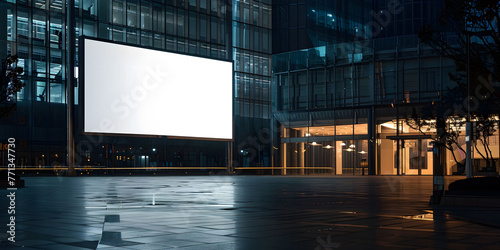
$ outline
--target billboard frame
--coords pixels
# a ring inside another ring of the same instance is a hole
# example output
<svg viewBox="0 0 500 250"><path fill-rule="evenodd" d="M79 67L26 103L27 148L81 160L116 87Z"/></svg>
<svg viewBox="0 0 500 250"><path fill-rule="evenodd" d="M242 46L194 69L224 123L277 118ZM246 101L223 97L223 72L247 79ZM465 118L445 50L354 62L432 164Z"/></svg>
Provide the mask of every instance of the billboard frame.
<svg viewBox="0 0 500 250"><path fill-rule="evenodd" d="M78 105L76 105L78 110L78 117L81 122L76 125L78 131L83 135L111 136L112 137L131 137L154 138L181 139L188 140L216 141L227 142L233 142L235 139L235 123L234 119L235 113L235 91L234 80L235 76L234 65L234 61L227 59L217 59L206 56L195 55L168 50L159 49L154 47L131 44L123 42L118 42L106 39L91 37L82 35L78 39L79 43L78 60L78 77L77 81L78 95ZM232 115L231 119L232 139L216 138L182 136L166 135L144 134L105 133L87 132L84 131L85 117L85 44L86 40L90 40L135 48L151 50L160 52L164 52L191 57L207 59L218 61L231 63L232 74L231 79L231 94L232 92L231 101L231 111Z"/></svg>

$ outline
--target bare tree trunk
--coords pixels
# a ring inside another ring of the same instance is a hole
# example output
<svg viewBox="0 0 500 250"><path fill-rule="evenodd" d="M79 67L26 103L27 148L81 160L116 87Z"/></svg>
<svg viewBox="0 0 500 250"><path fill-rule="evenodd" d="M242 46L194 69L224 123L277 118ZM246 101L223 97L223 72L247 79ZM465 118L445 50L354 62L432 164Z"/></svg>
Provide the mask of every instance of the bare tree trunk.
<svg viewBox="0 0 500 250"><path fill-rule="evenodd" d="M490 167L494 167L494 160L492 152L489 145L489 142L486 141L488 138L485 138L485 143L486 142L488 142L484 144L486 151L489 152L490 158L489 156L489 161Z"/></svg>
<svg viewBox="0 0 500 250"><path fill-rule="evenodd" d="M474 146L476 150L480 155L481 157L487 161L487 159L479 150L477 146L477 143L474 143ZM480 141L482 140L480 139L479 139Z"/></svg>
<svg viewBox="0 0 500 250"><path fill-rule="evenodd" d="M447 149L451 151L453 157L455 162L456 162L457 166L459 165L457 164L460 164L456 157L455 153L454 152L453 147L450 148L446 147ZM457 149L458 147L461 151L461 148L457 146Z"/></svg>
<svg viewBox="0 0 500 250"><path fill-rule="evenodd" d="M485 138L484 134L483 132L483 137L480 141L485 151L486 158L485 156L486 163L486 167L488 168L490 163L489 158L490 160L490 156L486 147Z"/></svg>

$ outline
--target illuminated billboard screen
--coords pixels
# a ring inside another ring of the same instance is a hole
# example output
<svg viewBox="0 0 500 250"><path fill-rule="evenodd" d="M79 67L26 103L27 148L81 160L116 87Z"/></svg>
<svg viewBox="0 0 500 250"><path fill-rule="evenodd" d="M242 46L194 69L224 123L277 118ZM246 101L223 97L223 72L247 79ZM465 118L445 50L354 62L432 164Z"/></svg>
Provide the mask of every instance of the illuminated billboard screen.
<svg viewBox="0 0 500 250"><path fill-rule="evenodd" d="M233 75L231 62L210 59L124 45L85 38L83 42L84 46L82 75L79 80L83 80L84 126L84 133L114 134L123 135L148 135L227 140L232 140L233 134L232 101L232 83Z"/></svg>

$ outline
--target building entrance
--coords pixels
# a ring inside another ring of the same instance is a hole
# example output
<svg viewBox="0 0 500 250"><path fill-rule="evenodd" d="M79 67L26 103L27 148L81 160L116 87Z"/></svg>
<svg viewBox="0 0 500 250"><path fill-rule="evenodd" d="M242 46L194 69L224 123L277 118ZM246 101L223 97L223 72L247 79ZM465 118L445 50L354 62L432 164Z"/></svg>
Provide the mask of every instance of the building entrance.
<svg viewBox="0 0 500 250"><path fill-rule="evenodd" d="M433 157L432 150L432 146L430 145L431 139L408 139L406 140L400 140L399 161L399 166L401 170L401 175L432 175L432 161Z"/></svg>

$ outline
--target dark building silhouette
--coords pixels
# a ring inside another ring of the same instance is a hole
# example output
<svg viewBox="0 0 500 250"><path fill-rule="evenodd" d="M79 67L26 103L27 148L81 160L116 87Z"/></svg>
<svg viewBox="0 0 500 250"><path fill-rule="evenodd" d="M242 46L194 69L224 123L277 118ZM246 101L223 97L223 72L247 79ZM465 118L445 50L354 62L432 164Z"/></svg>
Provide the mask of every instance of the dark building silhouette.
<svg viewBox="0 0 500 250"><path fill-rule="evenodd" d="M213 172L218 171L240 173L277 174L424 175L433 173L431 139L408 126L402 119L415 109L445 99L456 85L448 75L458 72L454 62L419 40L418 29L425 24L439 26L438 15L444 1L350 0L329 1L311 0L266 0L262 1L220 0L81 0L75 2L76 53L75 64L78 68L79 36L85 36L153 49L234 61L234 142L176 139L164 137L98 136L83 135L78 128L82 122L80 116L75 116L75 164L78 169L95 169L107 174L107 169L172 170ZM68 38L66 1L18 1L0 1L0 58L16 53L20 58L18 66L24 67L25 73L22 77L27 86L17 95L17 109L9 116L0 118L0 140L4 142L11 137L17 138L17 168L36 171L44 169L51 171L67 166L67 112ZM445 166L447 174L464 172L452 158L451 152L447 152ZM499 158L499 132L489 139L494 158ZM76 113L81 108L78 96L82 89L77 78L75 92ZM454 152L460 162L466 156L459 150ZM461 136L458 143L465 143L465 137ZM2 165L6 166L6 157L2 157ZM479 162L478 153L473 158Z"/></svg>
<svg viewBox="0 0 500 250"><path fill-rule="evenodd" d="M270 140L260 141L258 146L247 142L249 138L257 137L260 131L270 126L270 107L271 1L259 1L199 0L180 1L91 0L75 1L76 54L75 65L79 64L78 52L79 36L86 36L149 48L217 59L234 60L235 83L234 116L235 140L231 145L226 142L172 139L166 137L144 138L121 136L89 136L81 134L78 127L82 120L75 116L75 163L77 168L100 167L130 167L134 168L149 167L183 167L220 168L224 171L232 158L230 152L234 152L234 167L257 165L270 165ZM66 59L68 38L66 1L51 1L2 1L0 11L0 56L4 59L11 54L19 55L19 66L24 67L25 73L22 78L27 86L17 95L17 111L8 117L0 118L0 140L5 141L12 136L18 143L17 160L18 168L52 169L67 166L67 107L66 92L68 67ZM79 110L79 97L80 86L77 80L75 91L75 113ZM244 158L239 149L255 152L256 157ZM199 121L199 126L203 126L203 121Z"/></svg>
<svg viewBox="0 0 500 250"><path fill-rule="evenodd" d="M418 31L421 26L429 24L439 28L438 14L443 7L443 1L367 1L363 0L321 1L273 1L273 38L272 77L273 122L276 132L273 143L273 153L274 165L282 167L282 173L291 174L326 173L356 175L433 175L432 137L436 134L435 128L428 128L427 136L403 122L414 110L432 103L445 100L457 83L451 80L448 73L457 73L457 68L454 61L440 55L437 51L419 40ZM463 173L464 169L453 158L451 151L446 151L445 174ZM498 131L489 139L494 157L498 159L499 153L498 143L499 135ZM463 162L466 153L457 149L453 151L459 162ZM477 150L473 156L479 168L481 158ZM465 145L465 132L462 132L458 144ZM450 37L457 34L450 32Z"/></svg>

